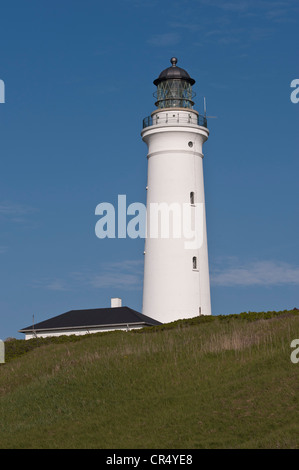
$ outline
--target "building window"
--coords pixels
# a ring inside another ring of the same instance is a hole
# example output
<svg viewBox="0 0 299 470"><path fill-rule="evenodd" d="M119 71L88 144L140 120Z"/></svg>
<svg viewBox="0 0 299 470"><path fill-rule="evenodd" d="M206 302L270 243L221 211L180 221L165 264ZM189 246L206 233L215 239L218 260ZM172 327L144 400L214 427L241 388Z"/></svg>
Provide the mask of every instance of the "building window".
<svg viewBox="0 0 299 470"><path fill-rule="evenodd" d="M193 205L195 204L195 197L194 192L190 192L190 204Z"/></svg>
<svg viewBox="0 0 299 470"><path fill-rule="evenodd" d="M192 263L193 267L193 270L197 270L197 257L193 257Z"/></svg>

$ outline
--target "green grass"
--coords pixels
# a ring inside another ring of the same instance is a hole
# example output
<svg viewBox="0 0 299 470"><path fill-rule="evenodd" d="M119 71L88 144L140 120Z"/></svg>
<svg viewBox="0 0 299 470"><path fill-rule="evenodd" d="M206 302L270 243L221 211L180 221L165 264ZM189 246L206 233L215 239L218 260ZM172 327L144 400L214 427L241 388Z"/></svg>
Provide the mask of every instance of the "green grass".
<svg viewBox="0 0 299 470"><path fill-rule="evenodd" d="M219 317L200 317L196 320L184 321L133 332L115 332L79 337L24 341L16 340L6 343L7 363L0 367L0 448L98 448L107 449L130 448L188 449L205 448L299 448L299 365L290 362L290 342L299 336L299 311L253 313Z"/></svg>

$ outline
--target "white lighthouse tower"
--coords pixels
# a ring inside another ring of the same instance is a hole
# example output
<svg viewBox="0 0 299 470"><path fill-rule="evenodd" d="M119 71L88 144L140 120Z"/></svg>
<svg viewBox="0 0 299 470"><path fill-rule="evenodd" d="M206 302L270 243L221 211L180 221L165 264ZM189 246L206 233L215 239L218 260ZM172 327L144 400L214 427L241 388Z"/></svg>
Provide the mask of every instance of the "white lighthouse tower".
<svg viewBox="0 0 299 470"><path fill-rule="evenodd" d="M180 319L211 314L210 290L203 171L203 144L209 137L206 118L193 109L193 97L192 86L195 82L184 69L177 66L177 58L172 58L170 67L162 71L160 75L154 82L157 87L155 104L157 109L143 121L142 139L148 146L147 219L147 236L145 242L145 254L143 300L143 314L164 323ZM166 216L170 222L176 220L172 231L161 233L162 221ZM159 233L154 226L154 213L159 215ZM190 220L188 235L186 235L186 223Z"/></svg>

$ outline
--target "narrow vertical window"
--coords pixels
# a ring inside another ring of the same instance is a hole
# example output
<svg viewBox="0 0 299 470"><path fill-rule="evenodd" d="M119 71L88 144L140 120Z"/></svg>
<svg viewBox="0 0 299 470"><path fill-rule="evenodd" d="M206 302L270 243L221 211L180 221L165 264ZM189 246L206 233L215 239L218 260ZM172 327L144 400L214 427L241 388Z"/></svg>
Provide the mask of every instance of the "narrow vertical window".
<svg viewBox="0 0 299 470"><path fill-rule="evenodd" d="M194 197L194 192L190 192L190 204L193 205L194 205L195 202L193 201L195 200Z"/></svg>
<svg viewBox="0 0 299 470"><path fill-rule="evenodd" d="M193 270L196 270L197 268L197 257L193 257Z"/></svg>

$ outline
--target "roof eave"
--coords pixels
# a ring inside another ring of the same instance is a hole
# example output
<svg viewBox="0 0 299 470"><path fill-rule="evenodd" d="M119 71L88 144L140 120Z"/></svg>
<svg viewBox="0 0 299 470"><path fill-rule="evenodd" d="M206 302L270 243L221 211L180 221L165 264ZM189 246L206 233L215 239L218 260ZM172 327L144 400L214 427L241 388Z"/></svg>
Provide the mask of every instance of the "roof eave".
<svg viewBox="0 0 299 470"><path fill-rule="evenodd" d="M130 326L136 326L140 325L151 326L155 326L155 325L145 321L143 322L129 322L110 324L91 325L81 326L69 326L61 327L43 328L37 329L39 328L25 329L18 330L18 332L23 333L37 332L48 331L52 331L73 330L77 330L103 328L114 327L125 326L123 327Z"/></svg>

